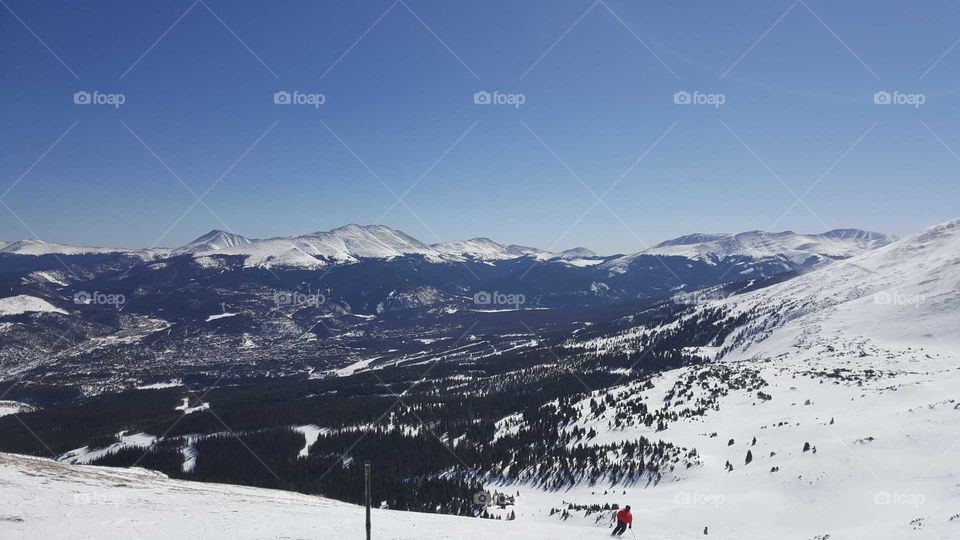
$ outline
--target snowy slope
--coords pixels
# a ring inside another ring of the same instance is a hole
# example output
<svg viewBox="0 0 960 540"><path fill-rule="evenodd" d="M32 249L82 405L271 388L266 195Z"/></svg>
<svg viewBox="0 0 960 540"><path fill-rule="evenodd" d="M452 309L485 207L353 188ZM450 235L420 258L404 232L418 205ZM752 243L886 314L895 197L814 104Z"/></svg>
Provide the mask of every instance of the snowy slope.
<svg viewBox="0 0 960 540"><path fill-rule="evenodd" d="M816 260L848 258L890 243L896 238L886 234L850 229L839 229L820 234L798 234L790 231L780 232L753 231L734 234L693 234L666 241L644 251L615 259L604 265L614 272L623 272L633 260L642 255L679 256L715 264L729 257L743 257L757 260L776 259L790 265L805 265L812 259Z"/></svg>
<svg viewBox="0 0 960 540"><path fill-rule="evenodd" d="M19 295L0 299L0 316L11 315L19 315L25 313L54 313L67 314L67 312L57 307L42 299L26 295Z"/></svg>
<svg viewBox="0 0 960 540"><path fill-rule="evenodd" d="M36 409L31 405L15 401L4 400L0 400L0 416L4 416L8 415L34 411Z"/></svg>
<svg viewBox="0 0 960 540"><path fill-rule="evenodd" d="M711 399L700 386L723 389L705 415L680 416L661 432L641 425L610 429L615 410L591 418L586 399L577 426L597 429L593 444L633 439L641 435L697 448L702 466L678 471L661 484L608 487L581 485L557 492L546 492L519 485L504 486L503 491L518 492L515 522L501 522L437 515L373 510L375 538L524 538L579 539L608 535L605 520L576 511L564 522L549 510L575 504L628 503L634 507L637 538L700 538L706 526L709 538L757 540L774 538L848 540L951 539L960 534L958 476L951 450L960 436L956 429L958 373L955 358L934 360L924 367L896 365L887 376L861 381L838 381L809 373L808 366L788 359L679 369L657 376L649 387L630 383L613 391L619 402L640 398L651 407L667 407L676 412L696 409L698 399ZM172 538L201 536L209 538L362 538L362 510L356 506L316 497L234 486L176 481L148 471L71 466L40 458L0 454L0 538ZM749 372L764 380L768 400L728 382ZM854 370L871 364L830 359L819 368L840 364ZM691 379L698 382L688 396L675 390ZM753 462L745 464L746 451L752 452Z"/></svg>
<svg viewBox="0 0 960 540"><path fill-rule="evenodd" d="M364 537L364 511L362 507L322 498L281 491L172 480L158 473L139 469L119 469L62 464L48 459L0 453L0 538L72 539L77 538L136 538L149 539L192 538L227 539L304 538L359 539ZM455 539L459 540L522 539L578 539L595 531L582 527L533 522L523 523L374 509L371 518L373 537L381 539Z"/></svg>
<svg viewBox="0 0 960 540"><path fill-rule="evenodd" d="M613 392L619 401L638 400L680 415L661 431L641 425L610 428L617 415L613 408L598 417L590 417L588 402L581 403L585 413L575 426L599 432L591 443L608 443L646 436L697 449L702 465L677 472L677 477L649 487L615 488L615 496L600 497L605 487L578 486L563 494L566 499L582 504L624 501L632 504L641 531L651 538L695 538L708 526L711 537L735 539L754 538L826 539L944 539L960 537L960 476L956 468L957 421L958 355L932 359L922 366L907 361L884 363L884 377L853 376L849 381L822 375L838 367L860 373L878 367L876 360L844 356L802 363L791 358L674 370L655 378L651 389L639 384L626 385ZM764 399L754 390L731 383L739 377L762 379ZM540 498L540 507L552 503L552 494L543 493L525 498ZM696 412L706 403L710 405L704 413ZM745 463L749 451L753 461Z"/></svg>
<svg viewBox="0 0 960 540"><path fill-rule="evenodd" d="M599 256L596 253L589 249L582 247L578 247L562 251L557 256L557 258L566 260L573 259L585 259Z"/></svg>
<svg viewBox="0 0 960 540"><path fill-rule="evenodd" d="M762 231L753 231L736 234L706 235L696 234L666 241L643 252L649 254L685 256L691 258L701 258L713 257L721 259L729 256L740 255L758 258L775 254L784 254L793 261L801 262L812 254L834 258L846 258L885 245L896 239L887 234L849 229L830 231L822 234L799 234L789 231L773 233Z"/></svg>
<svg viewBox="0 0 960 540"><path fill-rule="evenodd" d="M235 234L220 230L214 230L198 238L186 245L173 251L174 255L189 253L198 253L213 252L232 249L242 248L253 243L250 240L240 235Z"/></svg>
<svg viewBox="0 0 960 540"><path fill-rule="evenodd" d="M913 348L912 356L920 356L919 350L952 353L960 348L960 250L960 220L940 225L880 248L766 289L708 304L734 314L750 311L757 314L744 328L730 337L724 345L732 350L730 359L780 354L800 348L815 350L819 347L865 347L867 343L873 350L902 355L907 348Z"/></svg>
<svg viewBox="0 0 960 540"><path fill-rule="evenodd" d="M430 246L440 254L454 260L468 259L492 261L513 259L526 256L544 259L553 256L549 253L535 248L515 245L503 245L486 238L474 238L469 240L448 242L435 244Z"/></svg>
<svg viewBox="0 0 960 540"><path fill-rule="evenodd" d="M136 249L132 250L120 248L73 246L50 243L39 240L22 240L20 241L0 243L0 253L38 256L55 254L62 255L107 254L121 253L148 259L159 257L166 254L166 250L158 249Z"/></svg>
<svg viewBox="0 0 960 540"><path fill-rule="evenodd" d="M641 403L665 415L667 426L661 430L632 422L613 428L627 409L610 408L597 417L590 416L589 400L583 400L581 417L573 426L598 430L595 444L626 440L642 435L697 449L703 465L679 472L677 478L627 495L639 509L637 518L662 536L685 535L699 526L722 538L894 538L960 538L960 473L956 466L956 449L960 443L960 256L960 219L759 291L695 305L685 318L718 311L728 318L746 314L746 320L725 341L699 351L720 359L717 363L668 371L655 378L651 387L631 383L609 391L617 404ZM613 338L584 343L585 350L616 350L621 342ZM637 328L621 337L661 332L667 327ZM578 501L597 501L583 486L574 488Z"/></svg>

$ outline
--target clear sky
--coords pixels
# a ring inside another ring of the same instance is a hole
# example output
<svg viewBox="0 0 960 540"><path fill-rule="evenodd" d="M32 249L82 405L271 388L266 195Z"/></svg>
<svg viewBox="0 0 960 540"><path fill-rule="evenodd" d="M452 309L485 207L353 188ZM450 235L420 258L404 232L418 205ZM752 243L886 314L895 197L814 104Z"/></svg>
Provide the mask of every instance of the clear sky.
<svg viewBox="0 0 960 540"><path fill-rule="evenodd" d="M268 2L205 0L62 2L3 0L0 15L0 239L40 238L49 242L123 246L180 245L216 227L252 237L301 234L351 223L384 223L428 242L486 236L502 242L560 249L583 245L602 253L635 251L670 237L693 232L733 232L756 229L813 232L851 226L903 235L960 216L960 45L960 3L938 0L920 2L792 0L652 2L572 0L480 2L407 0ZM311 95L322 94L323 104L274 104L277 91ZM106 101L124 99L122 105L73 103L80 90ZM499 92L503 104L475 104L477 91ZM674 104L674 93L682 91L707 104ZM887 91L902 104L875 105L877 91Z"/></svg>

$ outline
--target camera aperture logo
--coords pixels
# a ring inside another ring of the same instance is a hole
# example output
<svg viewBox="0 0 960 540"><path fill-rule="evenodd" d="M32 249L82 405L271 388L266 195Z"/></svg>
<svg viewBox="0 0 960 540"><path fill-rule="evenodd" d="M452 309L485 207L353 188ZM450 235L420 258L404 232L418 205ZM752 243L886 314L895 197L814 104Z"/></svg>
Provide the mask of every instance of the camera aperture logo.
<svg viewBox="0 0 960 540"><path fill-rule="evenodd" d="M118 495L104 492L83 492L79 493L75 493L73 499L75 505L101 505L114 506L118 507L126 504L126 497L122 495Z"/></svg>
<svg viewBox="0 0 960 540"><path fill-rule="evenodd" d="M277 307L289 306L304 307L313 307L317 308L326 302L326 297L320 293L305 293L297 291L281 291L274 294L274 302Z"/></svg>
<svg viewBox="0 0 960 540"><path fill-rule="evenodd" d="M296 90L292 92L281 90L273 93L273 103L277 105L303 105L312 106L317 109L326 102L325 94L319 93L305 93Z"/></svg>
<svg viewBox="0 0 960 540"><path fill-rule="evenodd" d="M911 506L918 508L927 502L925 495L918 493L902 493L895 491L891 492L885 491L881 491L874 494L874 504L879 505L898 505Z"/></svg>
<svg viewBox="0 0 960 540"><path fill-rule="evenodd" d="M74 303L78 305L103 305L112 306L118 308L126 303L125 295L118 293L103 293L99 291L87 292L89 291L78 291L73 296Z"/></svg>
<svg viewBox="0 0 960 540"><path fill-rule="evenodd" d="M498 91L490 92L481 90L473 93L473 102L477 105L509 105L518 108L526 102L525 94L519 93L502 93Z"/></svg>
<svg viewBox="0 0 960 540"><path fill-rule="evenodd" d="M674 294L671 298L673 302L679 305L701 305L709 302L725 298L729 295L716 291L706 291L700 290L691 292Z"/></svg>
<svg viewBox="0 0 960 540"><path fill-rule="evenodd" d="M473 500L475 505L481 507L499 506L504 507L508 505L512 505L516 502L514 498L503 493L497 492L492 493L485 490L474 493Z"/></svg>
<svg viewBox="0 0 960 540"><path fill-rule="evenodd" d="M724 505L726 501L726 497L722 494L693 492L677 492L674 497L674 503L678 506L709 505L718 508Z"/></svg>
<svg viewBox="0 0 960 540"><path fill-rule="evenodd" d="M698 91L690 92L681 90L673 94L673 102L677 105L701 105L712 106L717 109L726 103L726 98L724 93L703 93Z"/></svg>
<svg viewBox="0 0 960 540"><path fill-rule="evenodd" d="M475 304L481 306L508 306L518 310L525 302L525 295L517 293L503 293L496 291L492 292L480 291L474 294L473 299Z"/></svg>
<svg viewBox="0 0 960 540"><path fill-rule="evenodd" d="M897 91L890 92L881 90L873 93L873 103L876 105L903 105L912 106L917 109L925 103L927 97L922 93L904 93Z"/></svg>
<svg viewBox="0 0 960 540"><path fill-rule="evenodd" d="M73 93L73 103L79 105L106 105L118 108L126 102L125 94L119 93L102 93L98 91L89 92L81 90Z"/></svg>
<svg viewBox="0 0 960 540"><path fill-rule="evenodd" d="M927 300L924 295L914 295L902 293L898 291L888 291L884 290L877 293L873 296L874 304L880 305L911 306L917 308Z"/></svg>

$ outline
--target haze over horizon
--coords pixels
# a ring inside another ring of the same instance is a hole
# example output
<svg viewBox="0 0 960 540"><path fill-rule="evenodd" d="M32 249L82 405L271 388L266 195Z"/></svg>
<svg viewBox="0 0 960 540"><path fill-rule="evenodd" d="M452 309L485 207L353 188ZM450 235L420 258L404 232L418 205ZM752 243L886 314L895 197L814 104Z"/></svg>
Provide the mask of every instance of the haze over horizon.
<svg viewBox="0 0 960 540"><path fill-rule="evenodd" d="M888 0L850 11L824 1L751 2L736 11L704 1L680 6L636 5L623 1L464 5L390 0L331 6L305 2L278 7L210 1L152 2L148 9L117 2L61 6L10 0L0 12L0 61L6 74L0 97L0 238L127 248L182 245L215 228L254 238L293 236L354 223L383 223L429 243L481 237L553 251L582 246L603 254L630 253L685 234L759 230L819 233L838 228L855 228L904 236L957 217L960 136L956 132L960 54L951 38L960 6L942 0L909 7ZM122 96L122 103L82 104L83 96ZM875 94L886 92L901 103L875 103Z"/></svg>

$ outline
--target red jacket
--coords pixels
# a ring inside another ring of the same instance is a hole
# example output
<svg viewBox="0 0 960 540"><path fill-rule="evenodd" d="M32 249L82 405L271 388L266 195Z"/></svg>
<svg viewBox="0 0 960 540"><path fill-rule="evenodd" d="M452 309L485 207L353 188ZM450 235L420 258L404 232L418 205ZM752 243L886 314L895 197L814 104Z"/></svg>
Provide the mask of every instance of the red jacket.
<svg viewBox="0 0 960 540"><path fill-rule="evenodd" d="M616 515L617 520L621 522L625 523L632 526L632 515L629 511L625 509L621 509Z"/></svg>

